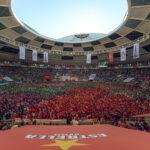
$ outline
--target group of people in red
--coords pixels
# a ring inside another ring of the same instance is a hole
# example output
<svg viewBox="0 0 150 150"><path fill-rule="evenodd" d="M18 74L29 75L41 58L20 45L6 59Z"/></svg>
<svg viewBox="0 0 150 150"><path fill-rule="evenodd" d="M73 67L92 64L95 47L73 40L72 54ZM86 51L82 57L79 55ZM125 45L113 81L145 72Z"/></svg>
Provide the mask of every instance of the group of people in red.
<svg viewBox="0 0 150 150"><path fill-rule="evenodd" d="M35 105L27 111L23 111L23 117L31 119L62 119L66 118L68 114L71 114L72 118L77 119L88 119L99 118L104 120L105 121L109 120L110 121L114 121L114 115L126 119L138 114L142 114L150 112L149 101L139 100L130 98L123 95L116 95L109 92L102 88L97 87L95 88L81 88L77 87L69 91L63 95L61 96L53 95L53 98L49 100L44 100L38 104Z"/></svg>

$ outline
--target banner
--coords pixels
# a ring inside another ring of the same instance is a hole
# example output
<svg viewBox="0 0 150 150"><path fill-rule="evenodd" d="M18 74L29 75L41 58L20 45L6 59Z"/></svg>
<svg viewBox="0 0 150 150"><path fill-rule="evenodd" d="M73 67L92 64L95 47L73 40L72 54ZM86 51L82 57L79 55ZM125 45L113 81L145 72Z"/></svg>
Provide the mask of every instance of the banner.
<svg viewBox="0 0 150 150"><path fill-rule="evenodd" d="M20 59L25 60L25 48L21 46L19 48L20 51L19 56Z"/></svg>
<svg viewBox="0 0 150 150"><path fill-rule="evenodd" d="M87 64L91 64L91 54L87 54L87 58L86 62Z"/></svg>
<svg viewBox="0 0 150 150"><path fill-rule="evenodd" d="M109 51L109 55L108 53L109 57L109 62L113 62L113 51Z"/></svg>
<svg viewBox="0 0 150 150"><path fill-rule="evenodd" d="M139 58L139 43L135 43L137 44L134 44L133 49L133 59L135 59Z"/></svg>
<svg viewBox="0 0 150 150"><path fill-rule="evenodd" d="M132 81L133 80L135 79L131 77L130 77L126 79L122 82L128 83Z"/></svg>
<svg viewBox="0 0 150 150"><path fill-rule="evenodd" d="M37 50L33 50L32 53L32 59L33 61L37 61L37 54L38 56Z"/></svg>
<svg viewBox="0 0 150 150"><path fill-rule="evenodd" d="M23 76L19 73L14 74L19 77Z"/></svg>
<svg viewBox="0 0 150 150"><path fill-rule="evenodd" d="M120 56L121 60L122 61L126 61L126 48L122 48L121 51L121 58Z"/></svg>
<svg viewBox="0 0 150 150"><path fill-rule="evenodd" d="M98 66L100 68L104 68L108 67L108 62L106 61L101 62Z"/></svg>
<svg viewBox="0 0 150 150"><path fill-rule="evenodd" d="M96 74L91 74L89 77L89 81L94 81L96 77Z"/></svg>
<svg viewBox="0 0 150 150"><path fill-rule="evenodd" d="M44 74L44 77L48 82L51 78L52 77L48 74Z"/></svg>
<svg viewBox="0 0 150 150"><path fill-rule="evenodd" d="M48 53L46 52L44 52L43 57L43 61L44 63L48 63Z"/></svg>
<svg viewBox="0 0 150 150"><path fill-rule="evenodd" d="M46 126L31 125L9 130L2 132L0 130L0 149L3 150L59 150L150 150L150 144L149 140L150 138L150 134L145 132L141 132L137 130L122 128L126 126L125 123L120 123L121 127L117 127L108 125L100 125L92 126L94 125L79 126L81 125L73 126ZM49 122L49 123L54 122L54 124L58 124L57 119L56 121L46 120L41 119L40 122L42 124ZM22 120L16 117L14 122L21 122ZM30 124L30 119L23 121ZM45 101L40 105L46 107ZM119 116L115 114L111 115L119 118ZM66 105L63 102L62 105ZM134 112L133 115L137 115ZM14 118L17 115L13 115ZM92 118L90 122L94 120ZM150 116L149 114L145 116ZM40 111L43 112L44 110Z"/></svg>
<svg viewBox="0 0 150 150"><path fill-rule="evenodd" d="M3 80L10 82L12 82L14 80L10 78L11 77L6 76L2 78L4 79Z"/></svg>

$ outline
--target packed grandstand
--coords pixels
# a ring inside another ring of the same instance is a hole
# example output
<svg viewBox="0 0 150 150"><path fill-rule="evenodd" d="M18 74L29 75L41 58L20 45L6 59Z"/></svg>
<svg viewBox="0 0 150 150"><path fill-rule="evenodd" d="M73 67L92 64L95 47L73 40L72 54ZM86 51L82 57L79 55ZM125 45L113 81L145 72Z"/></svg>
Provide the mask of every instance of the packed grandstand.
<svg viewBox="0 0 150 150"><path fill-rule="evenodd" d="M25 137L24 141L20 141L20 145L16 146L14 139L10 145L14 146L14 150L19 150L22 145L26 145L23 150L28 149L31 144L27 143L26 139L34 139L36 140L49 138L51 140L56 139L52 146L59 146L64 150L71 148L57 141L57 139L62 139L66 137L74 140L80 138L83 145L82 139L101 138L113 135L118 142L120 133L124 134L124 138L122 142L127 140L130 135L136 139L145 141L147 147L143 150L148 150L150 147L149 143L146 143L149 138L150 126L150 34L150 0L128 0L128 12L123 24L113 33L106 35L98 40L91 39L88 41L79 38L86 35L77 35L79 40L66 42L51 40L35 32L32 28L21 22L16 19L11 7L11 0L0 0L0 149L10 150L7 144L3 145L11 136L14 137L19 140L22 135ZM133 149L140 150L139 143L131 140L132 144L128 141L126 145L132 145ZM110 149L105 147L110 144L105 143L104 150ZM37 140L33 149L38 145ZM47 135L49 131L52 132L50 136ZM101 129L102 134L97 133ZM88 135L82 132L86 130ZM76 145L80 146L80 143L76 143ZM91 132L96 132L96 135ZM46 140L43 142L46 144ZM78 131L81 133L76 133Z"/></svg>
<svg viewBox="0 0 150 150"><path fill-rule="evenodd" d="M36 121L36 119L48 119L52 120L59 119L66 119L67 115L70 113L73 119L78 120L82 120L95 119L99 122L111 122L111 124L116 125L125 124L125 127L149 131L150 130L149 125L144 122L140 123L133 117L141 114L146 114L150 112L150 106L149 108L150 100L150 73L149 68L116 69L79 69L75 70L69 69L60 69L38 68L29 68L10 66L1 66L1 87L0 104L1 108L0 113L0 120L5 122L1 122L1 129L5 129L13 127L9 124L6 124L5 120L11 120L16 121L17 118L21 118L20 123L21 125L23 119L26 119L27 123L31 123L32 121ZM90 80L91 75L95 74L94 79ZM51 77L49 79L45 78L45 75L49 75Z"/></svg>

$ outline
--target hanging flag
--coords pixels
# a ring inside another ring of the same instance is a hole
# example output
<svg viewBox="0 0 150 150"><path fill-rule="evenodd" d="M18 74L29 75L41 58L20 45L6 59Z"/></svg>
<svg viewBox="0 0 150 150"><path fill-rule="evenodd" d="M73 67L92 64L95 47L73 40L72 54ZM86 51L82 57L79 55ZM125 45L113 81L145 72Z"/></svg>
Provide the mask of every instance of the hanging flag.
<svg viewBox="0 0 150 150"><path fill-rule="evenodd" d="M122 61L126 61L126 48L122 48L121 51L121 58L120 56L121 60Z"/></svg>
<svg viewBox="0 0 150 150"><path fill-rule="evenodd" d="M91 64L91 54L87 54L87 58L86 62L87 64Z"/></svg>
<svg viewBox="0 0 150 150"><path fill-rule="evenodd" d="M21 46L19 48L20 52L19 53L19 57L20 59L25 60L25 48Z"/></svg>
<svg viewBox="0 0 150 150"><path fill-rule="evenodd" d="M137 44L134 44L133 49L133 59L135 59L139 58L139 43L135 43Z"/></svg>
<svg viewBox="0 0 150 150"><path fill-rule="evenodd" d="M109 54L109 62L113 62L113 51L109 51L108 56Z"/></svg>
<svg viewBox="0 0 150 150"><path fill-rule="evenodd" d="M38 57L37 59L38 52L37 54L37 50L33 50L32 53L32 59L33 61L37 61Z"/></svg>
<svg viewBox="0 0 150 150"><path fill-rule="evenodd" d="M43 61L44 63L48 63L48 53L46 52L44 52L43 57Z"/></svg>

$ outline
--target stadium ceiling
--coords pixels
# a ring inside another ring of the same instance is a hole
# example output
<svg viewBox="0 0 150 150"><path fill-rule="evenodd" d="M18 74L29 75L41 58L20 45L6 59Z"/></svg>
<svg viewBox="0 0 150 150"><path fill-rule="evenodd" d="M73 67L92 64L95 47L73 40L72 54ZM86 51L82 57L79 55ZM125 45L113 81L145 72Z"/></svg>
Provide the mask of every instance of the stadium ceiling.
<svg viewBox="0 0 150 150"><path fill-rule="evenodd" d="M15 16L11 7L11 0L0 0L0 41L8 43L17 46L24 46L29 49L36 49L40 52L47 51L50 53L55 52L53 51L58 52L55 54L61 54L66 53L71 55L75 54L84 55L82 54L87 53L98 54L105 53L110 50L118 51L122 47L128 47L132 46L135 42L143 42L150 38L150 0L127 0L128 2L128 11L127 16L123 24L113 33L105 37L95 41L85 42L71 43L55 41L51 39L46 38L40 35L35 31L27 25L18 20Z"/></svg>

